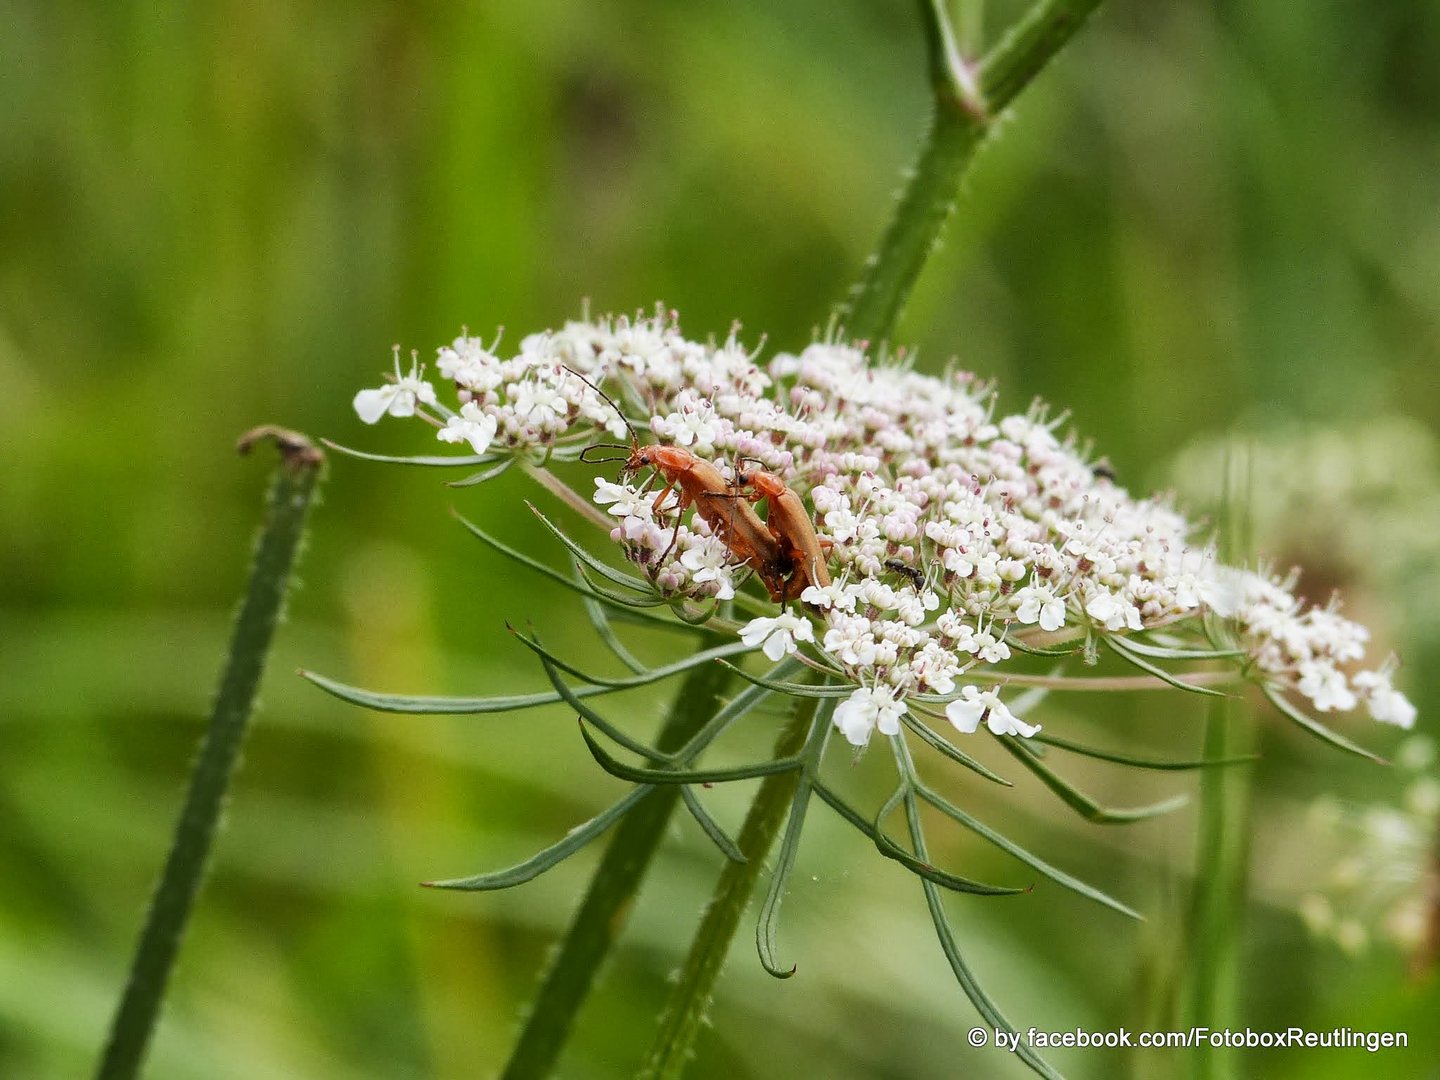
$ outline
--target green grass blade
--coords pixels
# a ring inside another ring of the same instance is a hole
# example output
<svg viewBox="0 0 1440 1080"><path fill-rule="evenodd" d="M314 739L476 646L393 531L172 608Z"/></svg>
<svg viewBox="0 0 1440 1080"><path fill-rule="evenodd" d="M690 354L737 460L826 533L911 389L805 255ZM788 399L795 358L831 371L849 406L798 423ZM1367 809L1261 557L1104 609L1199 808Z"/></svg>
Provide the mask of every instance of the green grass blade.
<svg viewBox="0 0 1440 1080"><path fill-rule="evenodd" d="M989 1026L1016 1036L1016 1030L982 988L961 956L937 886L928 880L922 880L928 908L943 951L962 990ZM1063 1076L1046 1062L1020 1036L1015 1052L1034 1071L1046 1080L1064 1080Z"/></svg>
<svg viewBox="0 0 1440 1080"><path fill-rule="evenodd" d="M547 676L562 699L574 708L581 718L589 722L618 744L634 753L652 760L663 760L665 755L629 736L592 708L583 703L577 693L564 683L557 668L542 656L541 663Z"/></svg>
<svg viewBox="0 0 1440 1080"><path fill-rule="evenodd" d="M468 519L456 512L454 516L468 532L499 553L557 583L579 594L591 603L608 603L627 612L631 612L636 620L651 625L674 626L670 620L643 610L636 610L628 599L623 603L612 600L609 593L593 590L584 578L572 578L493 537ZM645 607L658 606L646 603Z"/></svg>
<svg viewBox="0 0 1440 1080"><path fill-rule="evenodd" d="M596 573L617 585L640 592L650 592L652 588L649 582L636 578L617 570L591 554L581 545L572 539L532 503L526 504L545 527L571 552L573 556Z"/></svg>
<svg viewBox="0 0 1440 1080"><path fill-rule="evenodd" d="M1029 645L1014 637L1005 639L1007 645L1025 654L1046 657L1066 658L1075 656L1081 651L1080 647L1050 649Z"/></svg>
<svg viewBox="0 0 1440 1080"><path fill-rule="evenodd" d="M757 921L756 942L761 963L765 970L774 977L783 979L792 977L797 969L797 964L785 969L776 959L776 939L781 903L793 869L812 786L803 778L793 796L789 816L782 839L781 850Z"/></svg>
<svg viewBox="0 0 1440 1080"><path fill-rule="evenodd" d="M1193 649L1166 647L1149 644L1134 637L1125 637L1123 642L1127 648L1141 655L1159 659L1168 659L1182 661L1209 661L1242 658L1248 655L1246 651L1241 649Z"/></svg>
<svg viewBox="0 0 1440 1080"><path fill-rule="evenodd" d="M608 842L568 930L549 963L509 1059L500 1075L506 1080L533 1080L550 1075L605 961L623 931L643 881L658 852L682 789L657 789L619 822ZM686 675L657 734L656 747L663 753L673 752L716 711L730 678L719 666L698 667ZM745 866L727 862L722 871L758 872L758 865ZM782 782L788 777L771 777L760 786ZM742 850L751 851L741 836ZM705 635L705 642L714 641L714 635Z"/></svg>
<svg viewBox="0 0 1440 1080"><path fill-rule="evenodd" d="M832 789L816 778L811 784L816 794L845 820L874 843L876 836L873 824L847 803Z"/></svg>
<svg viewBox="0 0 1440 1080"><path fill-rule="evenodd" d="M688 625L698 627L707 623L714 615L718 607L718 603L701 601L697 602L690 601L685 598L679 598L678 602L670 601L672 611L676 618ZM686 605L693 602L695 606L691 608Z"/></svg>
<svg viewBox="0 0 1440 1080"><path fill-rule="evenodd" d="M761 686L750 686L737 695L723 707L668 761L679 763L691 761L732 724L750 712L771 695L771 690ZM779 672L788 673L797 669L800 665L790 657L779 662L772 670L772 674Z"/></svg>
<svg viewBox="0 0 1440 1080"><path fill-rule="evenodd" d="M628 582L627 587L637 590L649 590L639 596L630 596L616 592L597 584L580 560L576 560L575 565L581 579L592 594L617 606L633 609L645 609L662 607L671 605L673 601L650 589L637 579Z"/></svg>
<svg viewBox="0 0 1440 1080"><path fill-rule="evenodd" d="M937 884L922 877L921 884L942 949L963 992L990 1026L1015 1036L1015 1030L972 974L960 953ZM921 860L928 861L929 856L914 792L924 790L918 783L909 749L901 737L892 737L890 741L902 781L907 824L916 855ZM1021 1039L1017 1038L1016 1053L1035 1071L1048 1080L1064 1080Z"/></svg>
<svg viewBox="0 0 1440 1080"><path fill-rule="evenodd" d="M600 639L622 664L634 674L639 674L647 670L647 666L632 654L618 636L602 603L594 598L586 596L583 601L586 614ZM576 584L580 581L577 570Z"/></svg>
<svg viewBox="0 0 1440 1080"><path fill-rule="evenodd" d="M818 703L801 755L805 762L805 767L794 792L777 862L757 921L756 936L757 949L762 965L768 973L777 978L789 978L795 974L796 964L784 969L776 958L776 940L780 910L785 890L794 867L815 773L827 742L833 705L826 703Z"/></svg>
<svg viewBox="0 0 1440 1080"><path fill-rule="evenodd" d="M674 980L652 1045L636 1075L639 1080L679 1080L693 1056L694 1042L703 1028L714 985L731 950L736 930L763 871L766 855L783 825L800 777L793 773L775 775L762 780L738 835L738 846L748 859L746 863L727 862L722 868L714 892L706 904L688 954ZM809 735L816 733L815 716L825 711L821 703L810 700L793 702L794 711L778 733L773 754L780 758L804 751ZM823 753L823 744L813 751Z"/></svg>

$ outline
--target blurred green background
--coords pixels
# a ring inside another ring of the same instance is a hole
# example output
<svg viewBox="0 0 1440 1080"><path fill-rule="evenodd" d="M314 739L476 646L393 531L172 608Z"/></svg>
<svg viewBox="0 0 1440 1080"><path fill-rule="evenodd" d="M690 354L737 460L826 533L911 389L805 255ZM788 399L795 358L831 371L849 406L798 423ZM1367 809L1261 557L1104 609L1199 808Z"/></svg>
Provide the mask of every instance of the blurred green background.
<svg viewBox="0 0 1440 1080"><path fill-rule="evenodd" d="M373 449L431 452L421 430L395 422L362 430L348 401L388 366L392 341L428 355L462 327L520 335L593 310L673 305L691 337L724 332L735 318L778 349L802 346L856 274L924 130L927 104L919 26L907 0L327 3L0 0L0 1077L83 1076L93 1063L169 832L244 572L266 468L232 453L239 432L269 421ZM1440 424L1440 6L1413 0L1383 4L1111 1L981 155L949 232L898 332L932 371L951 359L998 381L1008 409L1041 395L1065 409L1136 490L1177 483L1171 457L1189 442L1236 430L1337 432L1393 420L1422 447L1376 464L1405 568L1436 569L1434 433ZM470 1077L495 1071L594 854L508 894L438 895L414 883L506 865L551 841L615 796L560 711L471 719L378 716L332 701L293 676L299 664L384 690L476 693L539 687L541 675L500 624L527 620L578 657L593 649L566 597L504 565L454 527L450 505L546 552L527 520L522 479L454 493L429 474L335 459L219 847L152 1054L150 1077ZM817 808L785 914L784 946L801 975L783 984L764 976L742 931L702 1042L694 1076L1024 1076L1002 1054L964 1046L974 1016L939 954L914 881ZM1118 833L1081 825L1032 784L1000 797L959 777L945 785L992 823L1148 912L1137 927L1051 888L1012 901L955 901L963 946L1020 1027L1143 1027L1164 1011L1190 876L1192 813ZM1306 800L1324 791L1356 804L1399 798L1395 774L1343 758L1264 715L1254 797L1255 885L1239 973L1241 1019L1255 1027L1409 1029L1411 1050L1248 1053L1238 1071L1252 1077L1438 1077L1436 979L1412 979L1400 954L1380 946L1355 961L1307 938L1291 909L1316 855L1297 838ZM679 826L561 1066L565 1078L629 1076L719 866L713 847ZM1376 632L1377 649L1400 648L1424 729L1437 713L1435 605L1408 570L1376 576L1362 557L1338 560L1326 524L1365 536L1365 484L1350 505L1268 545L1280 561L1314 560ZM1203 713L1189 699L1065 702L1046 722L1108 744L1193 751ZM1052 1056L1073 1078L1173 1075L1184 1059L1075 1051ZM1197 785L1078 763L1069 774L1121 804ZM1025 877L969 838L948 834L938 854L982 878ZM1394 733L1356 722L1345 732L1388 754ZM884 769L869 758L852 775L856 790L879 792ZM727 822L744 812L739 790L713 795ZM664 692L626 703L634 717L660 712ZM993 34L1019 7L996 1L986 13Z"/></svg>

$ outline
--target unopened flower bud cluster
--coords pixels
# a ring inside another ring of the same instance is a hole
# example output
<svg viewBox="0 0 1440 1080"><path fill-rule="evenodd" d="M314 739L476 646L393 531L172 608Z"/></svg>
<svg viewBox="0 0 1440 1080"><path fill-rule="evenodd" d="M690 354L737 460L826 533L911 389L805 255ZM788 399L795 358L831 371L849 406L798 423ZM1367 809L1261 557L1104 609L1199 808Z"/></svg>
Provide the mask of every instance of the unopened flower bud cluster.
<svg viewBox="0 0 1440 1080"><path fill-rule="evenodd" d="M1323 711L1368 705L1374 718L1409 727L1415 711L1390 683L1391 666L1357 672L1367 632L1329 608L1304 607L1289 583L1219 566L1208 549L1190 541L1191 525L1165 501L1133 498L1087 458L1042 407L997 418L991 393L966 373L937 378L869 358L852 346L822 341L762 365L733 336L718 344L686 340L672 316L571 322L558 331L530 335L510 358L468 336L439 351L435 371L454 386L458 408L444 406L416 367L383 388L358 393L354 406L364 421L431 410L442 441L467 444L478 456L518 451L535 458L606 437L627 438L626 424L589 383L648 415L650 439L683 448L734 476L733 463L769 470L808 501L817 533L827 544L832 585L806 589L796 609L752 620L741 637L775 659L804 645L819 650L857 686L834 717L849 742L863 746L873 731L894 734L910 702L941 707L957 729L1029 736L1037 729L1010 713L994 687L1012 656L1010 642L1045 643L1096 634L1121 635L1197 619L1206 609L1229 620L1255 668ZM599 480L592 498L618 521L610 534L664 595L729 600L748 571L698 515L682 516L676 494L640 475L621 483Z"/></svg>

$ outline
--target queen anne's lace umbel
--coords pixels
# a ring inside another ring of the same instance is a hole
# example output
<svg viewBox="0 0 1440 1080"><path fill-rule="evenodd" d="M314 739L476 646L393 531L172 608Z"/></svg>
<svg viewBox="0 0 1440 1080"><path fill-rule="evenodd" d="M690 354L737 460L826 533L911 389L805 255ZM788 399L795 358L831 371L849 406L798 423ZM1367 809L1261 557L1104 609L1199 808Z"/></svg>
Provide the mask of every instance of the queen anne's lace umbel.
<svg viewBox="0 0 1440 1080"><path fill-rule="evenodd" d="M754 619L740 634L774 660L809 643L857 687L834 720L849 742L864 746L875 729L893 734L909 698L942 708L959 731L1031 736L1038 729L1011 714L996 689L1016 648L1166 628L1191 643L1218 629L1244 652L1249 674L1306 698L1320 712L1366 707L1375 719L1409 728L1416 711L1391 682L1392 660L1370 671L1361 666L1368 632L1330 607L1307 606L1294 592L1295 583L1221 565L1184 517L1163 499L1135 499L1088 459L1039 403L1024 413L997 417L991 389L961 371L939 378L870 358L848 343L820 342L761 364L733 335L720 344L686 340L673 316L583 320L525 338L513 357L466 335L440 350L434 369L453 386L458 402L450 409L414 368L386 386L356 394L355 409L365 422L418 413L436 423L439 439L488 455L556 456L601 436L628 437L626 425L591 382L645 415L654 440L682 447L733 477L736 462L758 463L807 500L819 538L827 544L832 584L807 588L794 611ZM592 498L617 520L610 536L665 596L701 601L731 599L749 571L699 514L682 521L673 495L656 505L657 486L598 479Z"/></svg>

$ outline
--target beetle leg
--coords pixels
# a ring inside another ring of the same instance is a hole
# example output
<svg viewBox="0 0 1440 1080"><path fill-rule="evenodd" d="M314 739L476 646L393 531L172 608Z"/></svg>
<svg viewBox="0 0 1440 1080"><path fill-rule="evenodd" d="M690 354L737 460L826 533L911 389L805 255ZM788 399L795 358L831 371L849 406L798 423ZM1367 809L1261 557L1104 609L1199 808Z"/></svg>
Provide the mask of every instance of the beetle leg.
<svg viewBox="0 0 1440 1080"><path fill-rule="evenodd" d="M676 486L676 481L667 477L665 486L661 490L652 504L652 514L658 515L667 496L673 491ZM681 509L683 512L683 503Z"/></svg>
<svg viewBox="0 0 1440 1080"><path fill-rule="evenodd" d="M673 552L678 541L678 534L683 522L683 515L690 503L682 486L678 495L677 512L677 519L672 534L671 540L664 552L656 564L657 569L664 566ZM670 480L656 501L654 508L657 512L663 500L676 486L676 480Z"/></svg>

